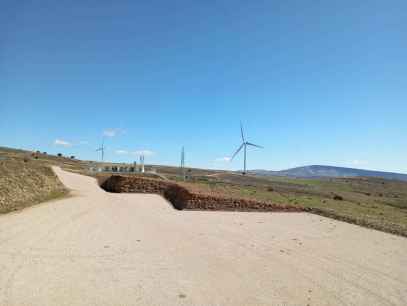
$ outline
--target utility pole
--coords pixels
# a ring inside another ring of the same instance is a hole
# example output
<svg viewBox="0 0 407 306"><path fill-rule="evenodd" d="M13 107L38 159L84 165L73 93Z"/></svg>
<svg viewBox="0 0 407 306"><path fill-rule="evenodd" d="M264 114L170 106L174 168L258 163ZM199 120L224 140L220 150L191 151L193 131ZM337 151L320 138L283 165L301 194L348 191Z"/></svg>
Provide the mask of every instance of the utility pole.
<svg viewBox="0 0 407 306"><path fill-rule="evenodd" d="M104 137L102 141L102 146L95 151L100 151L101 153L101 160L103 163L104 159L104 153L105 149L104 142Z"/></svg>
<svg viewBox="0 0 407 306"><path fill-rule="evenodd" d="M181 174L184 181L186 180L185 162L185 152L184 147L182 147L181 156L181 167L180 165L181 170Z"/></svg>

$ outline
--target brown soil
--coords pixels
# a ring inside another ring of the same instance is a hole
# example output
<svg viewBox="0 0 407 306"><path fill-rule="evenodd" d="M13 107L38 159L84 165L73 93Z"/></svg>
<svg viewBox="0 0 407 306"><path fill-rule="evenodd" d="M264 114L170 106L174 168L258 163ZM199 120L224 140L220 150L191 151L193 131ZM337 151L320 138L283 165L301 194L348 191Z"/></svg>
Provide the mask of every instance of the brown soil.
<svg viewBox="0 0 407 306"><path fill-rule="evenodd" d="M269 202L242 198L231 197L227 197L217 194L205 193L196 189L191 185L185 184L181 185L176 183L159 180L155 179L132 176L114 175L108 178L104 177L98 178L102 188L109 192L120 193L153 193L163 195L176 209L207 210L221 210L244 211L281 211L294 212L305 211L300 207L285 205L281 205Z"/></svg>

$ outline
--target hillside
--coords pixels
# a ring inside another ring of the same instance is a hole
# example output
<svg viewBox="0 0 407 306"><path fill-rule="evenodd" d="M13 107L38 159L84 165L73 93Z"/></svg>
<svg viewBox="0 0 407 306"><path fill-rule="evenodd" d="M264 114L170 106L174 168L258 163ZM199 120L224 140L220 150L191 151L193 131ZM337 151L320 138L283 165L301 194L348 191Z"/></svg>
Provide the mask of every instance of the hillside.
<svg viewBox="0 0 407 306"><path fill-rule="evenodd" d="M333 177L331 178L340 177L374 177L395 180L407 181L407 174L387 172L375 171L351 168L329 166L317 165L310 166L298 167L294 168L280 171L254 170L250 171L250 173L263 176L282 176L302 178L314 178Z"/></svg>
<svg viewBox="0 0 407 306"><path fill-rule="evenodd" d="M53 172L51 168L52 165L57 165L67 170L74 172L85 172L87 163L68 158L55 156L44 153L26 151L10 148L0 147L0 213L5 213L53 199L65 196L68 192Z"/></svg>
<svg viewBox="0 0 407 306"><path fill-rule="evenodd" d="M5 213L63 196L68 192L55 175L50 167L32 161L10 160L0 160L0 213Z"/></svg>

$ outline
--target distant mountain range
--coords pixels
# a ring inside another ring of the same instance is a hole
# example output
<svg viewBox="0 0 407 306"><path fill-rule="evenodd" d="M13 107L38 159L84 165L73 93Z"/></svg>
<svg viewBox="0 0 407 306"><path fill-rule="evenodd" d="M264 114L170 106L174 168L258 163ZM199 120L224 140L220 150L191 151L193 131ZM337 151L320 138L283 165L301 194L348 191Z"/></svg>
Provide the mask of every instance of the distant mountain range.
<svg viewBox="0 0 407 306"><path fill-rule="evenodd" d="M377 177L387 179L396 180L407 181L407 174L365 170L359 169L340 167L317 165L313 165L309 166L299 167L280 171L258 170L251 170L250 173L262 176L283 176L303 178L340 177Z"/></svg>

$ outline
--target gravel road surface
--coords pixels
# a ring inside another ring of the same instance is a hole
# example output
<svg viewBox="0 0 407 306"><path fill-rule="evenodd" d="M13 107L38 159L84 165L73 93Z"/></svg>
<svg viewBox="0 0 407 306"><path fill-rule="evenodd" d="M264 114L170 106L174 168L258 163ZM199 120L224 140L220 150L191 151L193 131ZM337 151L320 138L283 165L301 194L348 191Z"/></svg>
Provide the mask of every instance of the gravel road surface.
<svg viewBox="0 0 407 306"><path fill-rule="evenodd" d="M44 203L21 211L0 216L0 306L47 305L273 305L407 305L407 239L306 213L268 213L176 211L161 196L138 194L109 194L100 189L94 179L54 168L61 181L72 190L72 196L61 200Z"/></svg>

